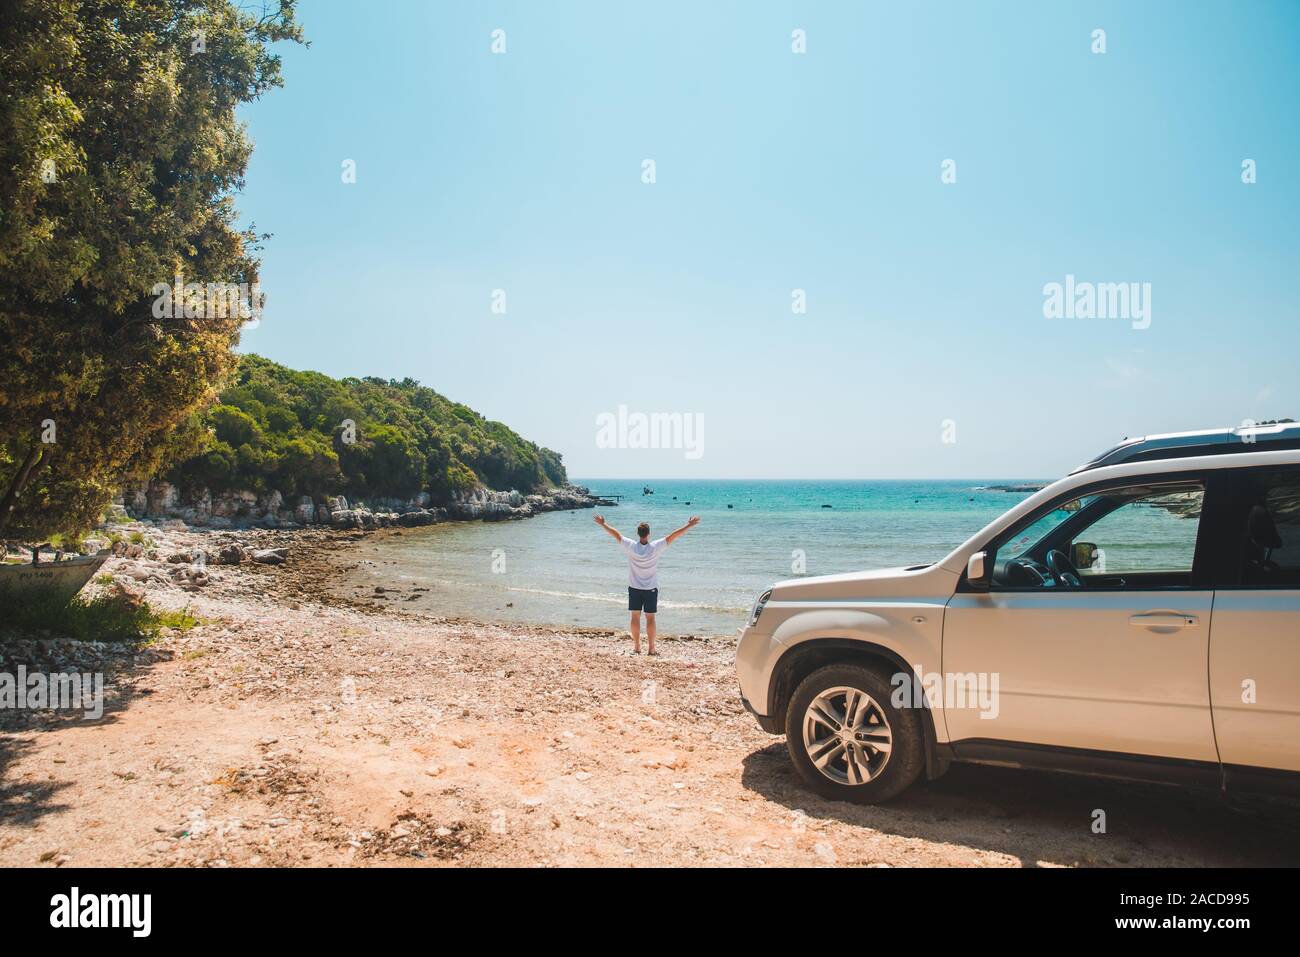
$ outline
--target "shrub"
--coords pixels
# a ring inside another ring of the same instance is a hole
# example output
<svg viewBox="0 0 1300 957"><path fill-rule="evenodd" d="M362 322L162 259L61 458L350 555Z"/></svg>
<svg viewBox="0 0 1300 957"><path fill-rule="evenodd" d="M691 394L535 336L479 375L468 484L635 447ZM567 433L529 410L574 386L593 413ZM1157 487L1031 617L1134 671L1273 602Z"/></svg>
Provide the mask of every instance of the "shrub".
<svg viewBox="0 0 1300 957"><path fill-rule="evenodd" d="M25 590L20 600L0 592L0 605L6 608L0 637L28 637L45 634L85 641L93 640L115 642L146 641L155 639L162 627L177 627L172 622L176 613L156 612L145 603L132 600L120 594L107 593L87 598L76 596L69 600L55 590Z"/></svg>

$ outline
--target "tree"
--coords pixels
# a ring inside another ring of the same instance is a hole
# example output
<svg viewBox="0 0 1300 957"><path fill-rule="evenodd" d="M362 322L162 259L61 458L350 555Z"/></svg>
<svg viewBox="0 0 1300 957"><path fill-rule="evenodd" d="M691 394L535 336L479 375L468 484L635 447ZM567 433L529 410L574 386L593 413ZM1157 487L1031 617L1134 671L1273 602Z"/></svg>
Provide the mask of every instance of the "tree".
<svg viewBox="0 0 1300 957"><path fill-rule="evenodd" d="M359 441L348 448L348 462L350 475L355 469L353 490L358 493L369 491L388 496L410 495L424 487L425 477L425 457L410 438L397 428L390 425L375 425L367 428Z"/></svg>
<svg viewBox="0 0 1300 957"><path fill-rule="evenodd" d="M342 480L338 455L322 437L308 434L287 440L279 449L275 473L279 489L284 493L290 494L309 495L320 490L334 489Z"/></svg>
<svg viewBox="0 0 1300 957"><path fill-rule="evenodd" d="M532 493L567 482L560 455L526 440L501 423L493 422L411 379L347 378L336 380L317 372L292 370L254 354L244 354L217 404L198 417L202 440L165 477L189 490L205 487L215 493L237 490L268 491L319 497L342 490L350 496L408 497L427 490L435 504L449 504L458 494L483 486Z"/></svg>
<svg viewBox="0 0 1300 957"><path fill-rule="evenodd" d="M215 284L249 291L243 305L256 309L258 235L237 229L232 194L240 188L252 148L235 108L282 84L279 57L269 51L276 40L303 41L291 0L255 16L228 0L10 0L0 8L0 342L0 535L33 538L86 529L103 511L123 479L152 476L177 449L172 438L184 435L194 455L195 412L209 403L230 368L244 315L211 292ZM187 284L173 299L170 286Z"/></svg>
<svg viewBox="0 0 1300 957"><path fill-rule="evenodd" d="M248 443L260 443L262 439L262 431L257 422L251 415L235 407L227 405L218 405L210 411L209 416L216 439L236 447Z"/></svg>

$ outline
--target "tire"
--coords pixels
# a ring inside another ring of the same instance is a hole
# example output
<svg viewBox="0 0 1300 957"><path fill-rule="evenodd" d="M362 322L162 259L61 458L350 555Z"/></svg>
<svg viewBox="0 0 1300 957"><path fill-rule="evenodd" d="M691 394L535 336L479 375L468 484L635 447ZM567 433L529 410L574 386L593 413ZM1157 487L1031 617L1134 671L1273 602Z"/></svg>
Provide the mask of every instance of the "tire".
<svg viewBox="0 0 1300 957"><path fill-rule="evenodd" d="M828 798L866 804L882 803L900 794L916 781L925 768L923 717L916 708L897 708L892 701L893 688L885 671L851 664L823 666L804 679L791 697L785 720L787 746L796 771L813 790ZM849 691L861 696L853 699L857 731L843 728ZM819 718L813 718L809 711L817 701ZM815 762L820 757L823 769Z"/></svg>

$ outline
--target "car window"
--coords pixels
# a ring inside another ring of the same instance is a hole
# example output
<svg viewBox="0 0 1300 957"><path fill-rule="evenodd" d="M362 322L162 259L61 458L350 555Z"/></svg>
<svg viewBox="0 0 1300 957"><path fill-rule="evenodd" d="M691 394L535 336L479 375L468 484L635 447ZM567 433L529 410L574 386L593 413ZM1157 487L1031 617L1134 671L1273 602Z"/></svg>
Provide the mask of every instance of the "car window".
<svg viewBox="0 0 1300 957"><path fill-rule="evenodd" d="M1204 493L1200 481L1128 486L1097 492L1064 502L1013 532L994 552L992 587L1142 588L1187 587L1191 580Z"/></svg>
<svg viewBox="0 0 1300 957"><path fill-rule="evenodd" d="M1069 551L1081 576L1166 572L1189 574L1192 570L1204 491L1200 488L1142 494L1125 502L1075 535Z"/></svg>
<svg viewBox="0 0 1300 957"><path fill-rule="evenodd" d="M1258 474L1248 482L1250 497L1244 519L1245 524L1241 582L1244 587L1300 587L1300 473L1292 471Z"/></svg>

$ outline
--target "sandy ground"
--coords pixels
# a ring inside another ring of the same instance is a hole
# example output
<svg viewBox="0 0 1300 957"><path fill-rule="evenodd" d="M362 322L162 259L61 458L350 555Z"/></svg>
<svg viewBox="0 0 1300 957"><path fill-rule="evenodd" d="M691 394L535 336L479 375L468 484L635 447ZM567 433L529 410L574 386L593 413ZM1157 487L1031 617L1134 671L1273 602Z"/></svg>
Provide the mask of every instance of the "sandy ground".
<svg viewBox="0 0 1300 957"><path fill-rule="evenodd" d="M799 786L780 739L766 736L739 706L731 664L734 639L666 640L659 660L636 656L616 633L421 619L401 612L402 595L348 603L328 595L329 568L356 557L356 537L323 537L310 544L268 532L264 544L290 543L290 563L278 568L245 565L210 569L208 585L185 592L168 575L164 554L205 538L193 532L153 533L160 561L115 559L106 570L140 577L153 603L196 611L206 622L184 634L172 633L112 677L108 710L99 722L53 716L9 724L0 737L0 866L119 866L592 865L1009 866L1300 864L1300 816L1294 803L1003 769L962 767L882 808L826 802ZM1092 832L1094 809L1106 811L1106 834Z"/></svg>

